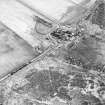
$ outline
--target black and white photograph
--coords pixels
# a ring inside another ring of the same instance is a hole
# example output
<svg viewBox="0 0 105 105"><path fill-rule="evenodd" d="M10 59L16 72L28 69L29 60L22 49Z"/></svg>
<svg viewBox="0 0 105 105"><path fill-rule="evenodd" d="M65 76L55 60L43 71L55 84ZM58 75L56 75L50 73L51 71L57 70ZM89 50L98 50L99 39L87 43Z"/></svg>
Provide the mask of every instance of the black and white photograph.
<svg viewBox="0 0 105 105"><path fill-rule="evenodd" d="M0 105L105 105L105 0L0 0Z"/></svg>

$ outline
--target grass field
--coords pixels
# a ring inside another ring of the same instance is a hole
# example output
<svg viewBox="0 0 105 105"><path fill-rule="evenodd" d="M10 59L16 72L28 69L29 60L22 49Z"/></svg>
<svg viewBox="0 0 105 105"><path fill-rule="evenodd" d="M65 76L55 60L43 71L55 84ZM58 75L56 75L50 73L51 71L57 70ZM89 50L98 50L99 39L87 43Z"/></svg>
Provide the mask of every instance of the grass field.
<svg viewBox="0 0 105 105"><path fill-rule="evenodd" d="M19 67L19 66L32 59L35 55L32 47L28 44L27 43L27 42L22 39L10 30L6 28L3 24L0 24L0 77L4 75L2 74L7 74L5 73L9 72L14 69Z"/></svg>

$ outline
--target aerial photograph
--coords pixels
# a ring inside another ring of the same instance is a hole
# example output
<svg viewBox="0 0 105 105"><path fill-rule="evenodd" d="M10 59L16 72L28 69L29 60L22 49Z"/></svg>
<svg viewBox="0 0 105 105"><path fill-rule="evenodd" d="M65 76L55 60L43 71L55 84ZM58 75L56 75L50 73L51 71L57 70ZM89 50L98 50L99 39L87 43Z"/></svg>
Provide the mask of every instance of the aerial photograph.
<svg viewBox="0 0 105 105"><path fill-rule="evenodd" d="M105 105L105 0L0 0L0 105Z"/></svg>

